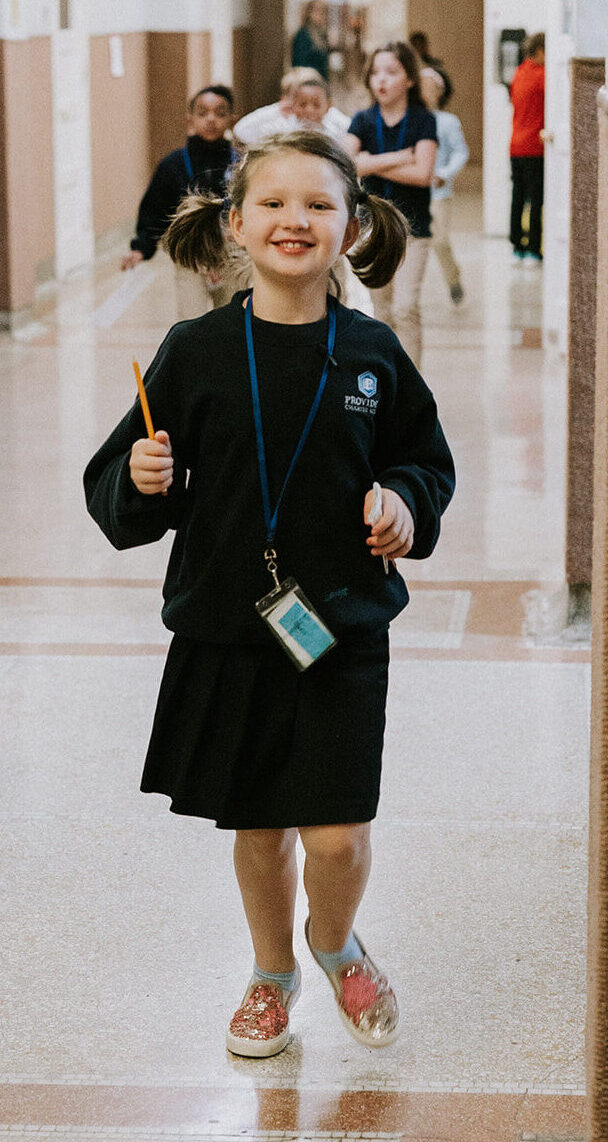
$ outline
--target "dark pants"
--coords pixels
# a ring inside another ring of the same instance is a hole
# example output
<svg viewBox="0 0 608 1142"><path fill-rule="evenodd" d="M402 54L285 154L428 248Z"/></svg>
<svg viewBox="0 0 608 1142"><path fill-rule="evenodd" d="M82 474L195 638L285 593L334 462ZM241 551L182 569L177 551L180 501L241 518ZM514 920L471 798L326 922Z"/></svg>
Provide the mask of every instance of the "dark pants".
<svg viewBox="0 0 608 1142"><path fill-rule="evenodd" d="M530 208L528 242L526 249L531 253L540 254L542 242L542 217L544 160L542 156L531 157L511 157L512 195L510 226L510 240L515 250L522 250L522 212L527 201Z"/></svg>

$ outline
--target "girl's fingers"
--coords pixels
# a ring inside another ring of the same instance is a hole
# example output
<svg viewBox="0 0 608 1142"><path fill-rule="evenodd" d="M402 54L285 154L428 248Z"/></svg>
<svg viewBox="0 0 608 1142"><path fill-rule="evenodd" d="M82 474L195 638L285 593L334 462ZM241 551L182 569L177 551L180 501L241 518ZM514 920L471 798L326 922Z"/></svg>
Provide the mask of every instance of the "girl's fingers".
<svg viewBox="0 0 608 1142"><path fill-rule="evenodd" d="M372 553L388 556L393 555L398 552L409 551L413 544L413 531L404 524L397 534L387 533L383 536L377 537L373 540Z"/></svg>
<svg viewBox="0 0 608 1142"><path fill-rule="evenodd" d="M138 457L136 461L131 464L132 468L148 471L165 471L173 468L173 461L172 457L166 456L149 456L143 455Z"/></svg>

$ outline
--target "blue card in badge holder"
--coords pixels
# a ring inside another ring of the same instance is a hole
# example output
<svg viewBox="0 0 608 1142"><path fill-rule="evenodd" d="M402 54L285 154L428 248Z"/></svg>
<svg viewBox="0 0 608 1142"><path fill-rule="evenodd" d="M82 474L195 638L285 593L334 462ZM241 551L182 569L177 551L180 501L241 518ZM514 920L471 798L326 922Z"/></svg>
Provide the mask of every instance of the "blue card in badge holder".
<svg viewBox="0 0 608 1142"><path fill-rule="evenodd" d="M304 672L336 644L336 640L308 600L294 578L288 578L266 596L256 603L256 610L299 670Z"/></svg>

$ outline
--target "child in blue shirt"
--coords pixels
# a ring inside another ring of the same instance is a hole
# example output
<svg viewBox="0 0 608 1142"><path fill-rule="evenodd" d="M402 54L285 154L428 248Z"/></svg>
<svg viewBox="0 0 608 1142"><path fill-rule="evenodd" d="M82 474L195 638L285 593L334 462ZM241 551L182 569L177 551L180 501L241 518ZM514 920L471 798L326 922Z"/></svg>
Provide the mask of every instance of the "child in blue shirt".
<svg viewBox="0 0 608 1142"><path fill-rule="evenodd" d="M446 99L446 89L443 77L432 68L427 67L421 70L421 91L428 109L434 113L437 126L438 147L431 193L431 209L433 221L433 248L436 254L453 303L459 304L464 297L459 266L454 256L450 240L451 203L454 178L468 161L469 151L460 121L457 116L443 109Z"/></svg>

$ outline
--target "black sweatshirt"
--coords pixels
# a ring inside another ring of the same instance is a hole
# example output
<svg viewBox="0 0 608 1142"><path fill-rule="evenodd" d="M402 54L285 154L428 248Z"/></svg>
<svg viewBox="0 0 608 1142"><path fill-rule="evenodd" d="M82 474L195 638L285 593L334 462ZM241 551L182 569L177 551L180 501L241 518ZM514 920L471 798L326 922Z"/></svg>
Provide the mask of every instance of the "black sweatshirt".
<svg viewBox="0 0 608 1142"><path fill-rule="evenodd" d="M119 549L154 542L170 528L177 530L164 586L163 621L173 631L212 643L262 643L273 639L253 607L273 586L263 560L266 540L244 327L243 292L227 306L171 328L145 377L154 427L169 432L175 461L174 480L167 496L140 494L129 477L131 444L145 435L143 415L137 401L88 465L84 479L88 509L113 545ZM335 356L316 420L285 492L275 542L281 579L293 575L336 636L357 637L385 626L409 601L405 583L393 565L386 576L380 556L372 556L365 542L371 531L363 522L364 499L374 480L398 493L409 506L415 521L415 540L409 559L430 556L439 535L440 517L454 491L454 468L430 392L389 326L338 305ZM273 507L316 393L326 354L328 320L302 325L276 324L253 318L253 333L272 503Z"/></svg>
<svg viewBox="0 0 608 1142"><path fill-rule="evenodd" d="M198 136L190 136L186 143L193 174L191 179L187 172L183 147L166 155L158 165L147 188L140 204L136 228L136 237L129 243L132 249L141 251L145 259L151 258L155 252L158 242L167 228L170 218L176 210L182 197L189 191L209 191L221 197L225 195L226 173L232 162L233 154L230 142L223 138L213 142L207 142Z"/></svg>

